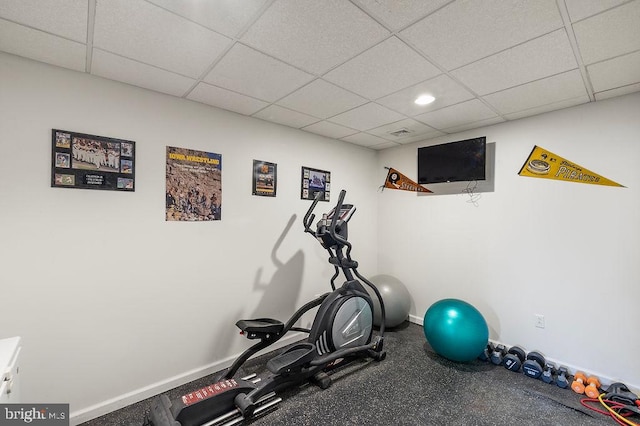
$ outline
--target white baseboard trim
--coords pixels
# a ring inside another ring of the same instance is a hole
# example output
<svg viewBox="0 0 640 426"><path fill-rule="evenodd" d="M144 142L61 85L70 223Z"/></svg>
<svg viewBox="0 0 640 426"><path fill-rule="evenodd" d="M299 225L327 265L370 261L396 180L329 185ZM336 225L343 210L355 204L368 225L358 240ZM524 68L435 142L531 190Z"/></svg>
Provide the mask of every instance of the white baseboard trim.
<svg viewBox="0 0 640 426"><path fill-rule="evenodd" d="M588 376L590 375L597 376L603 386L607 386L616 382L623 382L628 386L630 390L640 396L640 384L632 384L620 379L614 379L598 372L579 366L556 359L545 356L546 360L554 364L558 367L563 366L567 368L570 374L574 374L579 371L583 372ZM413 315L409 315L409 322L423 326L424 318ZM495 345L501 344L508 348L514 346L503 342L489 339Z"/></svg>
<svg viewBox="0 0 640 426"><path fill-rule="evenodd" d="M118 396L80 410L70 412L70 426L75 426L154 396L221 370L230 366L233 362L240 354L239 353L221 360L202 367L191 370L186 372ZM283 338L256 355L257 356L263 353L284 347L303 337L303 333L294 333ZM140 425L143 421L143 415L141 412Z"/></svg>
<svg viewBox="0 0 640 426"><path fill-rule="evenodd" d="M409 319L411 323L417 324L421 326L423 326L424 317L421 317L413 315L409 315Z"/></svg>

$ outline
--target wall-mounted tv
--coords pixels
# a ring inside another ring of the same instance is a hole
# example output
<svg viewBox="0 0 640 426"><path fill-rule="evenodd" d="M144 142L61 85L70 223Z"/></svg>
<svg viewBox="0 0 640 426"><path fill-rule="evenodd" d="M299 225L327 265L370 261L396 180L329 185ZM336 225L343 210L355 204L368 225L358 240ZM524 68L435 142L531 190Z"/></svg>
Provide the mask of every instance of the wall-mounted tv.
<svg viewBox="0 0 640 426"><path fill-rule="evenodd" d="M485 180L486 146L486 136L476 138L418 148L418 183L426 184L481 180Z"/></svg>

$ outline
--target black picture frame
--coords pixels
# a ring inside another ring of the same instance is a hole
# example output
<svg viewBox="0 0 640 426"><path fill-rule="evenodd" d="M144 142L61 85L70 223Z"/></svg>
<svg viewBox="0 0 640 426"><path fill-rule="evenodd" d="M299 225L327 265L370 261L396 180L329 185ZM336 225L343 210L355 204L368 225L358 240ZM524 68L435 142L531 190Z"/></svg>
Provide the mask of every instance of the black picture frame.
<svg viewBox="0 0 640 426"><path fill-rule="evenodd" d="M323 194L318 201L330 201L331 179L331 175L329 171L302 166L301 171L301 199L306 200L314 200L319 191Z"/></svg>
<svg viewBox="0 0 640 426"><path fill-rule="evenodd" d="M259 160L253 160L252 195L270 197L276 197L277 191L277 165L278 164Z"/></svg>
<svg viewBox="0 0 640 426"><path fill-rule="evenodd" d="M51 187L122 191L127 192L135 192L135 175L136 167L135 163L136 145L134 141L127 140L57 129L52 129L52 146Z"/></svg>

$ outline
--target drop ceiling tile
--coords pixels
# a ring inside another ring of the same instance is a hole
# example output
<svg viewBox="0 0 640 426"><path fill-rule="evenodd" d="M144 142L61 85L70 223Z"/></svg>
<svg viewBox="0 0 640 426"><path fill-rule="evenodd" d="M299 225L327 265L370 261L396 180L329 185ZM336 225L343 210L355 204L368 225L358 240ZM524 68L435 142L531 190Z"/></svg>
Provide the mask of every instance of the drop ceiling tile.
<svg viewBox="0 0 640 426"><path fill-rule="evenodd" d="M361 97L353 93L349 92L322 79L318 79L297 90L278 102L279 105L321 118L327 118L346 111L366 103L367 99Z"/></svg>
<svg viewBox="0 0 640 426"><path fill-rule="evenodd" d="M87 0L1 0L0 5L0 17L8 20L83 43L87 42L87 27L88 5Z"/></svg>
<svg viewBox="0 0 640 426"><path fill-rule="evenodd" d="M376 102L394 110L409 116L413 116L441 108L475 98L472 94L461 85L445 74L441 75L431 79L377 100ZM434 102L428 105L416 105L414 101L418 96L423 94L429 94L437 98Z"/></svg>
<svg viewBox="0 0 640 426"><path fill-rule="evenodd" d="M581 55L585 63L590 64L634 51L640 49L640 1L633 1L574 24L573 28Z"/></svg>
<svg viewBox="0 0 640 426"><path fill-rule="evenodd" d="M628 94L640 91L640 83L634 84L627 86L622 87L601 92L596 92L595 95L596 100L598 101Z"/></svg>
<svg viewBox="0 0 640 426"><path fill-rule="evenodd" d="M421 18L433 12L451 0L433 0L429 1L419 0L403 0L400 7L397 0L352 0L357 4L364 8L369 13L382 21L391 29L395 31L399 30Z"/></svg>
<svg viewBox="0 0 640 426"><path fill-rule="evenodd" d="M636 52L626 55L588 66L587 69L595 92L600 92L640 82L640 50Z"/></svg>
<svg viewBox="0 0 640 426"><path fill-rule="evenodd" d="M198 79L207 68L231 43L230 39L156 6L141 0L112 0L98 2L96 8L94 39L93 43L95 47L190 77Z"/></svg>
<svg viewBox="0 0 640 426"><path fill-rule="evenodd" d="M85 71L86 65L86 46L83 44L20 25L1 19L0 20L0 50L9 53L43 62L54 65L79 71Z"/></svg>
<svg viewBox="0 0 640 426"><path fill-rule="evenodd" d="M451 127L443 130L448 133L456 133L469 130L475 129L501 123L505 121L503 118L499 117L492 118L481 120L462 125Z"/></svg>
<svg viewBox="0 0 640 426"><path fill-rule="evenodd" d="M389 32L350 2L341 0L282 0L272 4L244 35L241 40L263 52L270 54L286 62L311 72L321 74L387 37ZM283 23L286 23L286 30L283 30Z"/></svg>
<svg viewBox="0 0 640 426"><path fill-rule="evenodd" d="M563 23L555 0L538 0L534 1L522 0L511 1L497 0L459 0L451 3L429 16L404 30L400 34L434 61L449 70L465 65L515 45L563 27Z"/></svg>
<svg viewBox="0 0 640 426"><path fill-rule="evenodd" d="M148 1L213 30L231 37L235 36L248 25L248 24L267 2L266 0L244 0L240 1L234 0L211 1L193 0L183 0L178 2L174 0L148 0Z"/></svg>
<svg viewBox="0 0 640 426"><path fill-rule="evenodd" d="M387 141L383 143L370 146L367 147L374 150L379 150L396 147L399 146L397 143L389 141Z"/></svg>
<svg viewBox="0 0 640 426"><path fill-rule="evenodd" d="M434 130L433 132L420 135L400 140L396 142L403 145L417 142L424 141L432 139L447 134L445 133L440 131L436 131Z"/></svg>
<svg viewBox="0 0 640 426"><path fill-rule="evenodd" d="M565 30L561 29L476 62L454 71L452 75L478 94L483 95L519 85L576 68L577 64L567 36Z"/></svg>
<svg viewBox="0 0 640 426"><path fill-rule="evenodd" d="M440 130L464 125L482 120L493 118L498 115L478 99L474 99L462 103L446 107L435 111L429 112L419 115L414 118L436 129Z"/></svg>
<svg viewBox="0 0 640 426"><path fill-rule="evenodd" d="M241 44L236 43L222 58L204 79L208 83L270 102L277 100L310 81L314 78L312 75L298 69Z"/></svg>
<svg viewBox="0 0 640 426"><path fill-rule="evenodd" d="M502 114L506 114L524 110L568 99L572 99L582 96L587 96L586 90L582 76L579 70L573 70L568 72L529 83L484 96L484 100L493 106Z"/></svg>
<svg viewBox="0 0 640 426"><path fill-rule="evenodd" d="M191 92L187 97L188 99L235 112L246 115L250 115L267 106L269 103L240 94L204 83L199 83Z"/></svg>
<svg viewBox="0 0 640 426"><path fill-rule="evenodd" d="M321 121L302 128L301 130L325 136L332 138L337 139L357 133L359 132L356 130L326 121Z"/></svg>
<svg viewBox="0 0 640 426"><path fill-rule="evenodd" d="M379 146L384 144L388 144L390 141L380 138L376 136L365 133L359 133L342 138L341 140L355 144L367 147Z"/></svg>
<svg viewBox="0 0 640 426"><path fill-rule="evenodd" d="M192 79L141 63L106 52L99 49L93 49L91 73L98 76L126 83L140 87L176 96L181 97L192 87L196 80Z"/></svg>
<svg viewBox="0 0 640 426"><path fill-rule="evenodd" d="M577 98L568 99L553 103L529 109L505 115L508 120L512 120L536 115L566 108L590 102L589 96L585 95Z"/></svg>
<svg viewBox="0 0 640 426"><path fill-rule="evenodd" d="M386 124L398 121L406 117L374 103L368 103L364 105L330 118L329 121L359 130L364 131Z"/></svg>
<svg viewBox="0 0 640 426"><path fill-rule="evenodd" d="M396 37L391 37L331 71L324 76L325 79L369 99L376 99L430 78L440 74L440 70L433 65Z"/></svg>
<svg viewBox="0 0 640 426"><path fill-rule="evenodd" d="M281 124L291 127L298 128L304 127L315 122L319 121L317 118L278 106L279 105L271 105L266 108L253 115L253 117L259 118L264 120Z"/></svg>
<svg viewBox="0 0 640 426"><path fill-rule="evenodd" d="M405 143L409 139L414 139L417 137L425 139L440 133L436 130L424 124L412 119L405 119L397 122L378 127L366 132L394 142ZM403 132L402 134L396 135L392 134L392 132Z"/></svg>
<svg viewBox="0 0 640 426"><path fill-rule="evenodd" d="M616 6L623 3L628 0L565 0L571 21L575 22Z"/></svg>

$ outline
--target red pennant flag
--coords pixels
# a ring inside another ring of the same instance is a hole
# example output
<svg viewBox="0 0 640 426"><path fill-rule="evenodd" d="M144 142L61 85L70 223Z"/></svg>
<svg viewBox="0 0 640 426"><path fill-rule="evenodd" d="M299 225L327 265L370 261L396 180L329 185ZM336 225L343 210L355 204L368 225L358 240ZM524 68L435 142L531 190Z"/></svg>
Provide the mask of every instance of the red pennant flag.
<svg viewBox="0 0 640 426"><path fill-rule="evenodd" d="M392 168L390 168L386 178L385 183L383 187L392 189L409 191L414 192L429 193L433 193L430 190L418 184L403 174Z"/></svg>

